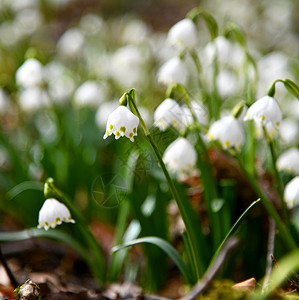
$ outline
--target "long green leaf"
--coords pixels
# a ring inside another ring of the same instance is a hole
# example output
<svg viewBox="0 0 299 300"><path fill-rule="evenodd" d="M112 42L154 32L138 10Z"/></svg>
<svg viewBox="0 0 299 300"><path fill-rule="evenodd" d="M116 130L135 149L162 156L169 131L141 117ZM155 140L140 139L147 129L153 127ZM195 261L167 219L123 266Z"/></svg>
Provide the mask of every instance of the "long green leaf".
<svg viewBox="0 0 299 300"><path fill-rule="evenodd" d="M39 182L31 181L25 181L21 183L12 188L11 190L7 192L7 196L9 200L13 199L21 193L27 190L36 190L42 192L43 192L43 184Z"/></svg>
<svg viewBox="0 0 299 300"><path fill-rule="evenodd" d="M21 241L33 238L39 238L43 237L50 238L61 241L67 244L79 253L86 261L90 261L90 256L82 245L68 235L58 230L50 230L46 231L43 229L31 228L29 229L20 231L10 232L0 232L0 241L3 242Z"/></svg>
<svg viewBox="0 0 299 300"><path fill-rule="evenodd" d="M152 244L158 247L164 251L175 263L188 283L194 282L193 281L191 275L189 272L188 268L183 260L180 255L174 247L166 241L160 238L156 237L145 237L137 239L125 243L121 245L115 246L111 249L112 254L113 253L121 249L138 244L143 243L147 243Z"/></svg>

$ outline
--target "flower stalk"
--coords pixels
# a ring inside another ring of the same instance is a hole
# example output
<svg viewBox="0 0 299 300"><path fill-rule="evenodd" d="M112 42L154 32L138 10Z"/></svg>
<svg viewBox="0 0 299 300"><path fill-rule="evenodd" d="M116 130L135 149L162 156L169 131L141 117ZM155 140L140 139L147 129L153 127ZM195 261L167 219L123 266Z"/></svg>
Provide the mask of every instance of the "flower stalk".
<svg viewBox="0 0 299 300"><path fill-rule="evenodd" d="M131 91L127 93L128 98L130 107L135 114L139 117L141 126L144 132L144 133L152 147L160 165L168 184L170 190L177 204L180 214L185 225L186 230L192 254L195 265L195 270L197 279L199 279L204 272L204 269L200 257L200 253L197 241L198 239L196 228L193 225L191 219L188 214L185 206L180 197L173 181L165 165L161 154L157 146L152 138L148 129L145 123L142 118L135 101L135 93L133 88Z"/></svg>
<svg viewBox="0 0 299 300"><path fill-rule="evenodd" d="M91 232L86 223L84 218L81 213L73 204L63 193L58 190L54 184L54 178L48 178L45 183L44 188L44 195L46 199L49 198L54 197L59 199L63 202L69 207L80 230L83 237L89 246L91 250L94 257L94 261L92 271L94 274L100 285L104 283L105 279L105 262L104 258L103 251L99 244Z"/></svg>

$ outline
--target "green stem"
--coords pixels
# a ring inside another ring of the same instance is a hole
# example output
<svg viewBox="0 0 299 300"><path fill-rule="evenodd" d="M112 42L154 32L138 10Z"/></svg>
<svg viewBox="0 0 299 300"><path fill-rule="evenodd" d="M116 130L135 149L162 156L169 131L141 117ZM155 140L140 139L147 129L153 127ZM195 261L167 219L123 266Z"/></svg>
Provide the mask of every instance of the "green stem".
<svg viewBox="0 0 299 300"><path fill-rule="evenodd" d="M200 274L203 274L204 270L203 269L200 261L199 252L196 240L197 240L196 235L196 231L192 224L183 204L179 196L173 181L170 176L164 163L160 152L152 138L150 134L147 137L153 149L158 160L172 194L176 202L180 212L182 218L186 228L187 235L188 237L193 258L195 262L195 266L196 274L198 279L200 278Z"/></svg>
<svg viewBox="0 0 299 300"><path fill-rule="evenodd" d="M297 248L297 246L293 238L290 233L286 228L275 208L262 189L257 182L255 177L253 176L244 168L243 167L241 163L239 163L239 164L248 180L253 188L261 199L262 200L261 202L265 208L267 212L272 218L275 221L276 225L279 230L281 234L282 240L283 238L287 246L290 250Z"/></svg>
<svg viewBox="0 0 299 300"><path fill-rule="evenodd" d="M200 258L198 246L198 232L195 227L191 219L187 212L186 208L179 195L176 188L174 183L170 176L168 171L163 161L162 156L157 146L152 138L148 129L143 119L142 118L135 101L134 90L133 88L131 91L127 93L130 107L133 111L138 117L140 121L140 123L145 135L150 143L152 147L160 165L166 179L171 192L176 202L181 216L185 226L191 249L193 258L195 263L195 267L197 279L199 279L200 275L204 273L204 269L201 263Z"/></svg>
<svg viewBox="0 0 299 300"><path fill-rule="evenodd" d="M252 203L242 214L237 220L231 228L219 246L216 251L212 259L211 260L210 264L208 268L208 270L210 266L211 266L221 250L223 246L229 237L233 232L236 228L237 226L250 209L257 203L261 200L259 199L258 199Z"/></svg>
<svg viewBox="0 0 299 300"><path fill-rule="evenodd" d="M266 129L263 125L263 130L270 150L271 156L272 167L279 195L281 206L285 220L288 225L290 224L290 221L288 212L285 201L284 200L284 190L282 180L276 166L277 157L273 141L269 137L267 133Z"/></svg>
<svg viewBox="0 0 299 300"><path fill-rule="evenodd" d="M97 273L95 275L100 285L104 282L105 278L105 265L104 254L102 249L98 243L94 236L91 232L83 216L79 210L74 206L70 199L58 190L54 185L54 181L52 178L48 178L45 184L45 197L47 198L51 197L56 197L65 203L71 210L74 217L83 236L90 247L95 260L94 264L97 266L92 269Z"/></svg>

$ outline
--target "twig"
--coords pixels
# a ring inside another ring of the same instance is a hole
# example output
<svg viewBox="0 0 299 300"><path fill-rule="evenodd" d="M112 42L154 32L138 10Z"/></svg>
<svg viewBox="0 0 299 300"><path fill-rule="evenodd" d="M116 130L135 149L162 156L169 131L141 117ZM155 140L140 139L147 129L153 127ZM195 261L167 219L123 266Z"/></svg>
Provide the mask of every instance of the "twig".
<svg viewBox="0 0 299 300"><path fill-rule="evenodd" d="M1 249L1 245L0 247L0 261L2 264L8 276L13 287L16 288L20 285L19 284L12 272L6 261L5 257L3 255Z"/></svg>
<svg viewBox="0 0 299 300"><path fill-rule="evenodd" d="M262 294L264 294L267 288L269 283L270 277L272 270L273 260L272 258L274 253L274 249L275 233L276 228L274 220L271 217L269 220L269 232L268 241L267 260L266 269L264 281L263 283Z"/></svg>
<svg viewBox="0 0 299 300"><path fill-rule="evenodd" d="M178 300L192 300L197 298L208 286L224 262L226 258L229 251L237 245L238 241L238 239L234 237L230 237L224 245L216 258L211 266L206 272L203 277L192 289L188 294Z"/></svg>

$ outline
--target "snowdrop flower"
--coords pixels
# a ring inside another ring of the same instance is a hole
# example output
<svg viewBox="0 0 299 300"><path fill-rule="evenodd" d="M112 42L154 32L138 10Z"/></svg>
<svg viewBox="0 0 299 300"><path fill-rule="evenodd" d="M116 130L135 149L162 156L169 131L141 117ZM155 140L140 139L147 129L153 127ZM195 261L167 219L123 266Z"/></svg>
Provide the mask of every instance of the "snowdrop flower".
<svg viewBox="0 0 299 300"><path fill-rule="evenodd" d="M79 106L83 106L98 107L98 106L105 98L105 93L103 87L93 81L86 81L77 89L74 95L74 102Z"/></svg>
<svg viewBox="0 0 299 300"><path fill-rule="evenodd" d="M284 199L289 209L291 209L298 205L299 203L299 176L297 176L294 178L289 182L287 184L284 191Z"/></svg>
<svg viewBox="0 0 299 300"><path fill-rule="evenodd" d="M278 129L282 118L282 113L278 104L274 98L267 96L265 96L253 103L247 111L246 115L245 116L244 121L249 120L254 120L257 125L260 126L264 126L268 124L266 123L271 123L274 128Z"/></svg>
<svg viewBox="0 0 299 300"><path fill-rule="evenodd" d="M231 115L223 117L219 120L215 121L211 126L208 132L207 136L210 141L218 140L221 144L224 149L233 148L239 151L244 143L245 138L243 130L238 120Z"/></svg>
<svg viewBox="0 0 299 300"><path fill-rule="evenodd" d="M106 127L106 123L107 115L110 115L113 111L119 107L119 102L118 100L119 99L111 101L102 103L99 107L96 112L95 118L95 122L97 126L101 129Z"/></svg>
<svg viewBox="0 0 299 300"><path fill-rule="evenodd" d="M292 174L298 175L299 173L299 150L296 148L289 148L291 149L287 150L281 154L278 158L276 164L277 164L277 168L279 171L283 171L282 170Z"/></svg>
<svg viewBox="0 0 299 300"><path fill-rule="evenodd" d="M187 18L185 18L177 23L171 27L168 33L167 40L170 44L185 48L193 48L197 45L198 41L198 33L196 27L194 23L191 19Z"/></svg>
<svg viewBox="0 0 299 300"><path fill-rule="evenodd" d="M154 116L154 125L160 129L162 131L166 130L172 124L175 128L179 129L182 125L183 120L182 119L184 112L175 100L168 98L167 98L159 105L155 111Z"/></svg>
<svg viewBox="0 0 299 300"><path fill-rule="evenodd" d="M172 142L165 151L163 157L164 162L171 172L179 174L189 173L194 169L196 164L197 156L195 149L187 139L181 137Z"/></svg>
<svg viewBox="0 0 299 300"><path fill-rule="evenodd" d="M129 109L124 106L121 105L109 115L106 126L106 130L105 134L103 138L105 139L112 134L116 135L115 136L115 139L119 139L121 136L125 136L131 140L133 142L134 142L134 136L138 135L137 134L137 129L139 122L139 118L132 113Z"/></svg>
<svg viewBox="0 0 299 300"><path fill-rule="evenodd" d="M157 76L158 82L162 83L166 85L170 85L180 83L178 84L186 85L188 75L187 70L184 64L180 58L178 57L173 57L164 63L160 68Z"/></svg>
<svg viewBox="0 0 299 300"><path fill-rule="evenodd" d="M37 60L33 58L29 58L31 59L28 59L20 66L16 72L15 76L16 78L16 83L20 86L24 88L35 86L42 84L43 80L43 67L41 63Z"/></svg>
<svg viewBox="0 0 299 300"><path fill-rule="evenodd" d="M84 42L84 37L80 30L75 28L70 28L72 29L69 29L62 35L58 41L57 46L59 52L64 55L68 57L73 58L77 56L80 52L83 46Z"/></svg>
<svg viewBox="0 0 299 300"><path fill-rule="evenodd" d="M231 96L235 93L237 92L239 85L236 75L232 72L228 70L224 70L220 71L217 77L217 83L216 81L217 87L217 88L221 97L224 98Z"/></svg>
<svg viewBox="0 0 299 300"><path fill-rule="evenodd" d="M297 121L293 119L289 118L287 119L283 119L280 126L280 131L279 133L282 141L288 145L295 145L299 143L299 126L298 121Z"/></svg>
<svg viewBox="0 0 299 300"><path fill-rule="evenodd" d="M201 104L197 101L192 100L190 104L192 110L195 116L197 122L202 125L207 125L208 123L208 113L206 108ZM188 105L184 105L183 107L182 105L183 115L183 122L185 126L187 126L193 123L193 117L190 110L187 106Z"/></svg>
<svg viewBox="0 0 299 300"><path fill-rule="evenodd" d="M50 104L50 100L48 94L43 90L38 87L31 87L33 88L28 88L20 92L18 100L21 110L28 113L32 113L37 111L42 108L48 107Z"/></svg>
<svg viewBox="0 0 299 300"><path fill-rule="evenodd" d="M44 227L45 230L48 230L51 226L51 228L55 228L58 225L62 224L62 222L71 223L75 223L75 222L72 218L70 212L66 206L64 204L53 198L49 199L47 199L44 203L39 213L38 225L38 229Z"/></svg>

